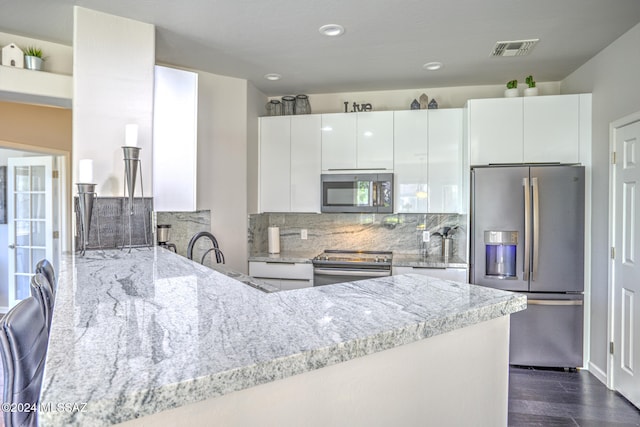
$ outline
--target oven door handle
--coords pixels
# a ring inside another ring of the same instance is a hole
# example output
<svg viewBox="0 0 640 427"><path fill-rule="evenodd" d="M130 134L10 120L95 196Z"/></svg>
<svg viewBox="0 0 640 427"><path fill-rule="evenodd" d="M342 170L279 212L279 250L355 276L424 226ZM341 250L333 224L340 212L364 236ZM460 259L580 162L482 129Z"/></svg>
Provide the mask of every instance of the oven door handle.
<svg viewBox="0 0 640 427"><path fill-rule="evenodd" d="M338 269L314 268L314 275L339 276L370 277L385 277L391 275L389 270L362 270L342 269Z"/></svg>

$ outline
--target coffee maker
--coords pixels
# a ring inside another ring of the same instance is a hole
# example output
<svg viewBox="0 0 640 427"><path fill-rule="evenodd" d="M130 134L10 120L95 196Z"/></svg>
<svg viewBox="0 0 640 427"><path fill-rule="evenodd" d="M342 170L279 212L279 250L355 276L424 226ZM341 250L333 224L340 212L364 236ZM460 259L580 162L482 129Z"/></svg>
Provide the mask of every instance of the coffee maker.
<svg viewBox="0 0 640 427"><path fill-rule="evenodd" d="M169 238L169 232L172 225L164 224L158 224L157 227L157 240L158 246L164 247L166 249L171 250L175 253L177 253L177 249L175 244L168 242Z"/></svg>

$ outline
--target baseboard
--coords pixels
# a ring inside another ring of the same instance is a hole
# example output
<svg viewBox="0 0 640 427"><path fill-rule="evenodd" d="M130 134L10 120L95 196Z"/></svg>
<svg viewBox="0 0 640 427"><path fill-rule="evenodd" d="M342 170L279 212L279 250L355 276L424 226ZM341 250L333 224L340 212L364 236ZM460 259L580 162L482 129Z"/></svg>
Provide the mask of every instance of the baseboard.
<svg viewBox="0 0 640 427"><path fill-rule="evenodd" d="M606 372L601 369L597 366L595 365L591 362L589 362L588 367L589 372L591 373L599 380L604 384L607 385L607 376Z"/></svg>

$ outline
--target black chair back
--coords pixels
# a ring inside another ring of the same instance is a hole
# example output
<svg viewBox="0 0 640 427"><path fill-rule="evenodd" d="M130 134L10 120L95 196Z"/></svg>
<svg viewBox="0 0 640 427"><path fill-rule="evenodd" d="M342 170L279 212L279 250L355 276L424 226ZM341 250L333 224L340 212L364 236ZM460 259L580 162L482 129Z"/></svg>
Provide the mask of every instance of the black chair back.
<svg viewBox="0 0 640 427"><path fill-rule="evenodd" d="M40 303L48 330L50 330L54 303L54 296L51 285L46 276L40 273L36 273L31 279L30 286L31 295Z"/></svg>
<svg viewBox="0 0 640 427"><path fill-rule="evenodd" d="M26 404L37 406L41 390L45 359L48 342L48 331L40 305L33 297L28 297L17 304L0 322L0 353L2 357L4 376L4 403L17 408ZM6 427L23 426L37 426L37 411L4 411L4 423Z"/></svg>
<svg viewBox="0 0 640 427"><path fill-rule="evenodd" d="M54 297L57 289L57 284L54 267L47 259L41 259L37 264L35 269L35 273L40 273L44 275L48 280L52 290Z"/></svg>

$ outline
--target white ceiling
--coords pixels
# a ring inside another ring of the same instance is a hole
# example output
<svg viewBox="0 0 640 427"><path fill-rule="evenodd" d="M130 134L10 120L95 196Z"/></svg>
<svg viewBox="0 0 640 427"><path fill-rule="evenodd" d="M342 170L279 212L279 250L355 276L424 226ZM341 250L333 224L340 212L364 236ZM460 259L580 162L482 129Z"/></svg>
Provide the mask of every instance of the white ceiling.
<svg viewBox="0 0 640 427"><path fill-rule="evenodd" d="M247 79L267 95L340 92L496 84L515 79L521 82L531 73L537 81L560 81L640 21L640 0L283 0L0 0L0 31L70 45L72 41L74 5L154 24L157 30L157 62ZM525 57L495 58L489 56L496 41L530 39L541 39L530 55ZM342 24L347 30L342 37L330 38L320 35L317 28L328 23ZM421 66L428 61L442 61L445 68L436 72L426 72ZM268 73L279 73L284 77L275 83L262 78Z"/></svg>

